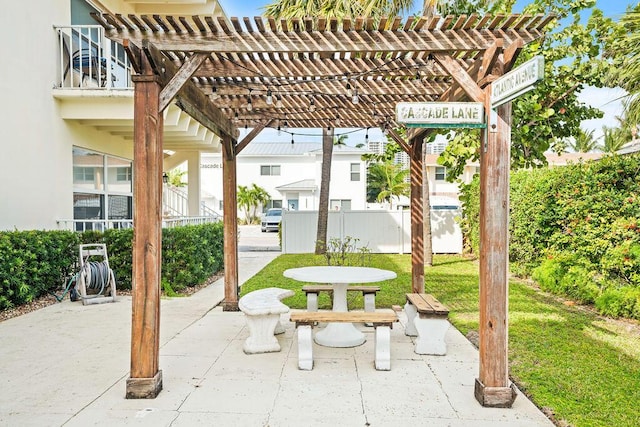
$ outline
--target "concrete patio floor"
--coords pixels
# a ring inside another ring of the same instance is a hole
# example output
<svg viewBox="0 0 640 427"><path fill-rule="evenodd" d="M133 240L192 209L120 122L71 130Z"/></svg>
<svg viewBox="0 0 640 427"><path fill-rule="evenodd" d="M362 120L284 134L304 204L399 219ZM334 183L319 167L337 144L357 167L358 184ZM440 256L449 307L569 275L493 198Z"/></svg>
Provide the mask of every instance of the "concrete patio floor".
<svg viewBox="0 0 640 427"><path fill-rule="evenodd" d="M220 280L188 298L163 299L161 303L160 367L163 374L163 389L155 400L125 400L125 381L129 374L131 325L131 297L121 296L116 303L87 306L70 300L0 323L0 426L272 426L553 426L551 422L521 392L511 409L482 408L473 397L474 381L478 374L478 351L452 326L446 336L448 351L447 356L423 356L413 353L413 339L404 335L405 313L400 313L401 321L391 332L391 371L375 371L373 363L373 329L360 325L368 339L363 345L353 348L330 348L314 345L314 370L298 371L295 329L285 314L281 320L287 331L278 337L282 350L276 353L246 355L241 349L248 332L242 312L223 312L218 304L223 298L223 284ZM242 252L239 258L240 282L247 280L280 253L274 252Z"/></svg>

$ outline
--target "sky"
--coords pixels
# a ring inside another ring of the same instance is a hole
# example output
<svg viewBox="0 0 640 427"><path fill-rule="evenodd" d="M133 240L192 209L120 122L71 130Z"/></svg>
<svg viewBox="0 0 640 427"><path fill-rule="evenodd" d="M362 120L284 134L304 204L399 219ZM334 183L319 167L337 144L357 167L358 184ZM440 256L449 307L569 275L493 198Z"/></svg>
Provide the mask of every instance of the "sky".
<svg viewBox="0 0 640 427"><path fill-rule="evenodd" d="M624 92L618 89L603 89L588 87L579 94L579 99L585 103L601 109L604 113L604 118L585 121L581 124L584 130L593 130L596 138L602 137L602 126L606 125L611 127L616 125L615 116L622 116L622 107L620 99ZM251 17L262 15L262 7L273 2L269 0L218 0L228 17ZM619 19L629 5L636 4L637 0L597 0L596 5L605 15L615 20ZM291 142L292 134L281 132L279 136L275 129L265 129L255 141L286 142ZM295 130L293 137L295 141L309 141L320 142L320 131L312 129L304 130ZM336 134L348 133L347 144L352 145L363 142L365 137L365 130L347 129L337 129ZM385 139L379 129L373 128L369 130L369 141L379 141ZM523 7L530 3L530 0L517 0L512 12L517 13L521 12ZM412 12L421 10L423 1L414 1L414 6ZM241 129L241 139L247 131Z"/></svg>

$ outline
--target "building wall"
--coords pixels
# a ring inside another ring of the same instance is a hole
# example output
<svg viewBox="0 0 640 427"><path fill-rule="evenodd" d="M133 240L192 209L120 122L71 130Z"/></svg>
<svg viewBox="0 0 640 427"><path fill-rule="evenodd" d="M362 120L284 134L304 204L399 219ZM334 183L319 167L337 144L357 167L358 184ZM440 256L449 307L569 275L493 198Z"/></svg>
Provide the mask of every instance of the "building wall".
<svg viewBox="0 0 640 427"><path fill-rule="evenodd" d="M266 190L274 200L282 200L284 208L289 206L288 200L294 192L298 194L298 210L318 210L322 154L313 152L300 155L246 155L240 154L237 158L237 185L249 186L254 183ZM351 209L366 209L366 176L365 163L360 159L362 152L343 154L333 152L332 171L330 189L330 198L339 200L346 199L351 200ZM203 154L201 164L202 175L201 180L203 199L210 207L219 211L222 198L222 170L220 154ZM293 189L286 191L279 191L277 187L303 180L313 180L318 188L314 191ZM280 176L260 176L260 169L261 165L280 165ZM360 167L360 181L350 181L350 163L358 163Z"/></svg>
<svg viewBox="0 0 640 427"><path fill-rule="evenodd" d="M68 24L70 11L68 0L52 0L39 3L36 8L31 2L12 1L3 3L3 11L0 15L1 56L3 60L0 91L3 95L3 101L0 105L0 120L2 124L0 174L0 230L53 228L57 217L72 215L71 191L71 145L74 137L62 121L56 119L56 103L51 94L55 80L57 43L53 23Z"/></svg>
<svg viewBox="0 0 640 427"><path fill-rule="evenodd" d="M0 166L0 230L56 229L58 219L73 219L73 179L72 148L77 146L128 159L132 159L132 141L82 125L77 121L63 119L61 113L64 101L54 97L59 61L58 39L54 26L71 25L70 0L48 0L35 3L28 1L4 1L0 18L0 55L3 59L0 86L3 101L0 105L0 123L2 127ZM135 12L136 6L122 0L101 0L110 10L125 13ZM197 2L191 5L181 5L201 12L205 6L209 12L215 7L219 10L215 1ZM157 3L156 10L167 7Z"/></svg>

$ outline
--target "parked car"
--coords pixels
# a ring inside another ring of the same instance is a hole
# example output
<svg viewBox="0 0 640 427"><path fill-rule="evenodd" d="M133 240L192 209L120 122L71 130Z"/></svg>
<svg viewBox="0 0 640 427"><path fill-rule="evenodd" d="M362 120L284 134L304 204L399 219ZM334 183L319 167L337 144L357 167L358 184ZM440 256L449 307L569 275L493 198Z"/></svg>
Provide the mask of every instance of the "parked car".
<svg viewBox="0 0 640 427"><path fill-rule="evenodd" d="M278 231L282 218L282 208L273 208L268 210L263 216L261 222L261 232L272 231Z"/></svg>

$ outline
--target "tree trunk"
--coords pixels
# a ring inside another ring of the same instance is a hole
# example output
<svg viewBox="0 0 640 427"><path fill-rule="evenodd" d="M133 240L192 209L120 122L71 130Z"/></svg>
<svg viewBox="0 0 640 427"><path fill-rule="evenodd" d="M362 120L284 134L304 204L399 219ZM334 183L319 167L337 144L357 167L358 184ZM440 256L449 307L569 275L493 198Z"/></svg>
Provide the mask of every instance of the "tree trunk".
<svg viewBox="0 0 640 427"><path fill-rule="evenodd" d="M424 266L433 266L433 260L432 237L430 207L430 190L428 172L426 160L426 148L423 144L422 158L423 162L423 229L424 260Z"/></svg>
<svg viewBox="0 0 640 427"><path fill-rule="evenodd" d="M317 233L315 251L317 255L326 253L327 241L327 228L329 204L329 194L333 144L334 131L323 127L323 151L322 160L321 179L319 199Z"/></svg>

